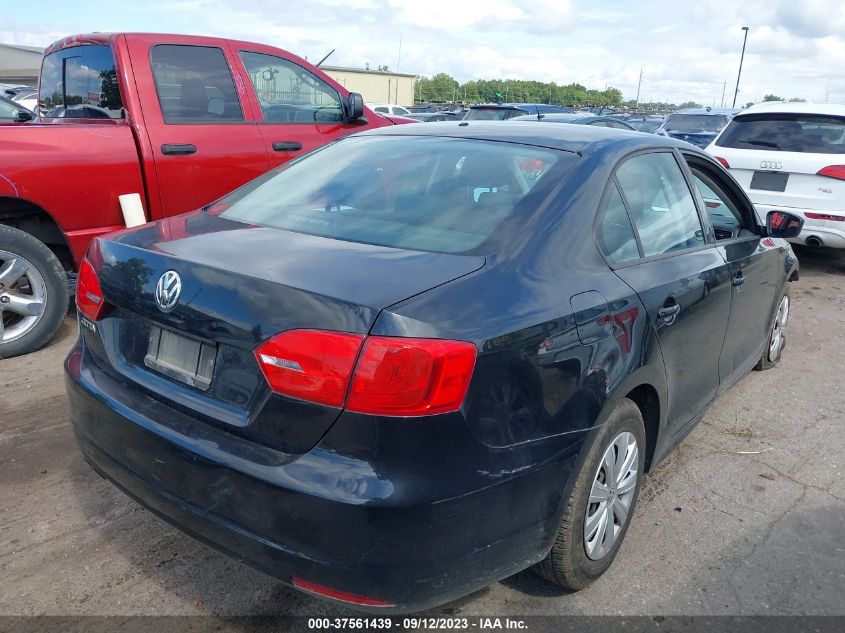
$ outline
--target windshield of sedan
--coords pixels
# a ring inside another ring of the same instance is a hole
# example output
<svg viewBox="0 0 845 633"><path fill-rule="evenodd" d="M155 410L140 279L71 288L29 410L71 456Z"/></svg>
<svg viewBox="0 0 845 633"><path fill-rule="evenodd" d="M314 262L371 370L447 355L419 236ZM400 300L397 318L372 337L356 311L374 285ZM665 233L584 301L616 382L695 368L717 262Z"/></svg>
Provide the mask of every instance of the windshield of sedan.
<svg viewBox="0 0 845 633"><path fill-rule="evenodd" d="M710 132L717 133L728 123L728 117L720 115L690 114L674 114L669 116L664 126L667 131L676 132L686 132L690 133L701 132Z"/></svg>
<svg viewBox="0 0 845 633"><path fill-rule="evenodd" d="M209 212L243 222L343 240L401 248L449 253L477 252L482 243L492 251L496 248L487 241L514 233L533 214L577 158L575 154L511 143L435 137L374 136L343 139L290 164L274 174L254 181L217 203Z"/></svg>

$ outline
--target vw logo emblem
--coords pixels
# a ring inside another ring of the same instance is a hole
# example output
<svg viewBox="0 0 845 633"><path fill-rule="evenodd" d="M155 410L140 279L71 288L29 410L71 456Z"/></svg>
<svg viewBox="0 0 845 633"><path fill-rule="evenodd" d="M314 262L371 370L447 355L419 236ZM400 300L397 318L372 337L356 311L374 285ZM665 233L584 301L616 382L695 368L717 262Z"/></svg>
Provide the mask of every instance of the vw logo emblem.
<svg viewBox="0 0 845 633"><path fill-rule="evenodd" d="M782 163L778 161L772 161L762 160L759 166L763 169L767 169L780 170L782 167Z"/></svg>
<svg viewBox="0 0 845 633"><path fill-rule="evenodd" d="M173 270L169 270L161 275L156 285L154 297L158 308L163 312L170 312L175 308L179 300L181 292L181 279L178 273Z"/></svg>

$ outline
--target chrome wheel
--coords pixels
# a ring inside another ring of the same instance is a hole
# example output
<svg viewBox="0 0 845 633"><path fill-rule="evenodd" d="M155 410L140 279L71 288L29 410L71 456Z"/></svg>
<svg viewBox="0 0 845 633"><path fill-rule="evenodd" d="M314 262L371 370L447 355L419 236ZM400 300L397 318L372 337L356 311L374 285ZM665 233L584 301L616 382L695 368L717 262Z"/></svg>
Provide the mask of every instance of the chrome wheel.
<svg viewBox="0 0 845 633"><path fill-rule="evenodd" d="M779 357L785 343L785 329L787 324L789 313L789 297L785 295L782 299L775 318L768 355L770 361L776 361Z"/></svg>
<svg viewBox="0 0 845 633"><path fill-rule="evenodd" d="M10 252L0 249L0 343L8 343L25 335L35 327L43 315L46 307L46 286L42 276L29 260Z"/></svg>
<svg viewBox="0 0 845 633"><path fill-rule="evenodd" d="M637 490L639 461L636 437L631 432L623 432L616 436L605 451L594 478L587 507L584 525L584 543L587 556L593 560L600 560L612 549L629 519L629 513Z"/></svg>

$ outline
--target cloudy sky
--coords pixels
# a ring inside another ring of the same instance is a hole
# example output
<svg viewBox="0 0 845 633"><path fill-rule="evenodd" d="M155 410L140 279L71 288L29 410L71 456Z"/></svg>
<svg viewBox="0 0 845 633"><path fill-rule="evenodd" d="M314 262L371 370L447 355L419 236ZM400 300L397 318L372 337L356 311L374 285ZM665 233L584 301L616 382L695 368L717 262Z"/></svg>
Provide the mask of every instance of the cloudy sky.
<svg viewBox="0 0 845 633"><path fill-rule="evenodd" d="M43 46L64 35L92 31L149 31L216 35L270 43L316 61L333 48L338 49L327 63L357 67L387 65L392 70L428 75L446 71L462 82L473 78L519 78L564 83L579 82L590 88L617 87L626 99L635 97L639 72L643 70L641 100L697 101L706 105L720 105L725 81L727 106L732 99L742 41L742 25L751 27L738 103L761 100L765 93L845 104L845 9L839 0L474 0L141 0L130 2L91 0L79 3L41 0L34 5L9 0L0 15L0 42Z"/></svg>

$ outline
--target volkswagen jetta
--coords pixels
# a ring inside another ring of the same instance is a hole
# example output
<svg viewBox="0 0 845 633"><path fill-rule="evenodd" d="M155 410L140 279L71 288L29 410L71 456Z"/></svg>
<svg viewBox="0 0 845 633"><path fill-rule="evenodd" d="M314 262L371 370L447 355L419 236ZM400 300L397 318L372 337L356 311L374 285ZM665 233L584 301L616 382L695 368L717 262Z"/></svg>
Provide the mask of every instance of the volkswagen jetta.
<svg viewBox="0 0 845 633"><path fill-rule="evenodd" d="M585 587L610 567L631 521L643 475L689 432L711 402L753 367L765 369L780 360L789 310L788 280L797 279L797 262L784 238L798 235L801 219L776 211L760 226L748 197L715 160L687 144L655 136L566 124L461 122L386 128L341 140L272 172L202 210L95 239L80 272L77 299L81 337L65 362L71 419L82 453L95 469L151 510L207 544L310 593L370 609L414 610L445 602L531 566L546 579L573 590ZM699 184L720 203L706 205Z"/></svg>

